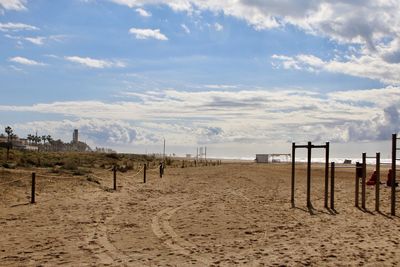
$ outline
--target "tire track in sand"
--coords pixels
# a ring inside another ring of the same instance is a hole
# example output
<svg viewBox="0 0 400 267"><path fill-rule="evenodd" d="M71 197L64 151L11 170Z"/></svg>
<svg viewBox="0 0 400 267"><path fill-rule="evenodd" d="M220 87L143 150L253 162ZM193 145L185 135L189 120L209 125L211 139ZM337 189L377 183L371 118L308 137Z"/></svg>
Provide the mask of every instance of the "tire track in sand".
<svg viewBox="0 0 400 267"><path fill-rule="evenodd" d="M181 209L189 207L193 207L199 204L203 199L198 200L184 202L176 208L167 208L160 211L152 218L152 222L151 227L153 232L166 246L182 255L184 255L193 259L206 265L210 265L212 262L210 259L196 255L198 253L198 249L196 245L182 238L174 231L169 222L173 215Z"/></svg>

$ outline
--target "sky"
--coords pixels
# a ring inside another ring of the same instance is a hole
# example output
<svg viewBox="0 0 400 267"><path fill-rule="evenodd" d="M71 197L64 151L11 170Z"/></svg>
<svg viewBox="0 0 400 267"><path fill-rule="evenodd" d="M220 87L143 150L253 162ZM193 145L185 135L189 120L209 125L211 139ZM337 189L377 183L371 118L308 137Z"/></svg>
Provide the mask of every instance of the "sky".
<svg viewBox="0 0 400 267"><path fill-rule="evenodd" d="M195 154L197 147L206 146L210 157L253 157L257 153L291 153L291 142L302 143L309 141L319 143L331 142L332 157L358 157L363 152L373 153L381 151L384 157L389 158L391 134L400 131L400 1L392 0L181 0L0 0L0 125L3 130L9 124L19 136L23 137L30 133L49 134L56 139L71 141L73 129L79 129L81 139L93 147L110 147L120 152L137 153L161 153L164 138L167 145L167 154Z"/></svg>

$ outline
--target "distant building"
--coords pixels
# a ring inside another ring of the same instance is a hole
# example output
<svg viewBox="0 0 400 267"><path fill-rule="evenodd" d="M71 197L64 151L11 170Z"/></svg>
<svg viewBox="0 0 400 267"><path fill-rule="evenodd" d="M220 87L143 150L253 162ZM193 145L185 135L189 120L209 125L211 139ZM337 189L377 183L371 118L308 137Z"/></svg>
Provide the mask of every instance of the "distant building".
<svg viewBox="0 0 400 267"><path fill-rule="evenodd" d="M259 163L275 163L284 162L288 162L291 156L291 154L256 154L256 162Z"/></svg>
<svg viewBox="0 0 400 267"><path fill-rule="evenodd" d="M75 129L73 133L73 136L72 143L77 144L79 141L78 133L78 129Z"/></svg>

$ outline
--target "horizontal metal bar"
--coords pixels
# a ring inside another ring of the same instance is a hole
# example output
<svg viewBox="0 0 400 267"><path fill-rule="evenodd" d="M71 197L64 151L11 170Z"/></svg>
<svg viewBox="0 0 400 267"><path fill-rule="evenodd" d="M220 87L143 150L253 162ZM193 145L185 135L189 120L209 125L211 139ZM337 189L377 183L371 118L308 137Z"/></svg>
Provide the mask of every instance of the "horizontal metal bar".
<svg viewBox="0 0 400 267"><path fill-rule="evenodd" d="M376 156L368 156L365 158L370 159L376 159Z"/></svg>
<svg viewBox="0 0 400 267"><path fill-rule="evenodd" d="M295 148L308 148L308 145L296 145Z"/></svg>
<svg viewBox="0 0 400 267"><path fill-rule="evenodd" d="M327 146L325 145L312 145L312 148L327 148Z"/></svg>

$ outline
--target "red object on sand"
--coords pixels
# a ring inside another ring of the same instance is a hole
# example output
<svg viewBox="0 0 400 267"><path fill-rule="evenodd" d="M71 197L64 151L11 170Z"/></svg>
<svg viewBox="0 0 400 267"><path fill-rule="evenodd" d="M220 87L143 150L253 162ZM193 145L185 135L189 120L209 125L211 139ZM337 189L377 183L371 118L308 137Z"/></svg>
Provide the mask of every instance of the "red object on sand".
<svg viewBox="0 0 400 267"><path fill-rule="evenodd" d="M371 177L367 182L366 184L369 185L375 185L377 181L377 175L375 170Z"/></svg>

